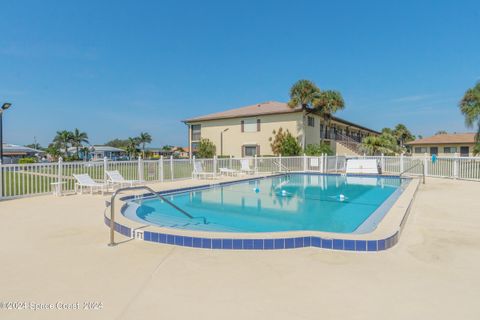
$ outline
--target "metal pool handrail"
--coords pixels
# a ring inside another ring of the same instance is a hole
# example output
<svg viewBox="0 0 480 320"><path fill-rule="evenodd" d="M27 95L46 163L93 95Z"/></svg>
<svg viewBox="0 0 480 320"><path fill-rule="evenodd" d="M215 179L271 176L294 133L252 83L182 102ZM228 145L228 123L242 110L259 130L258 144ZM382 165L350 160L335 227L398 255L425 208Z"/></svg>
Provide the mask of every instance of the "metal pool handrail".
<svg viewBox="0 0 480 320"><path fill-rule="evenodd" d="M132 187L126 187L117 189L111 196L110 202L106 201L106 207L110 206L110 241L109 246L114 246L115 244L114 240L115 218L114 201L117 195L124 191L134 190L138 190L142 189L147 190L155 196L161 200L162 200L189 218L192 219L196 218L184 210L174 204L163 196L154 191L153 189L147 186L134 186ZM205 225L207 223L205 217L201 217Z"/></svg>
<svg viewBox="0 0 480 320"><path fill-rule="evenodd" d="M280 161L273 160L273 163L275 166L279 166L284 169L284 172L285 170L288 174L291 170Z"/></svg>
<svg viewBox="0 0 480 320"><path fill-rule="evenodd" d="M425 183L425 175L426 177L425 169L425 165L423 161L422 161L403 171L399 174L399 178L400 177L405 173L416 167L420 165L422 166L422 181L424 185Z"/></svg>

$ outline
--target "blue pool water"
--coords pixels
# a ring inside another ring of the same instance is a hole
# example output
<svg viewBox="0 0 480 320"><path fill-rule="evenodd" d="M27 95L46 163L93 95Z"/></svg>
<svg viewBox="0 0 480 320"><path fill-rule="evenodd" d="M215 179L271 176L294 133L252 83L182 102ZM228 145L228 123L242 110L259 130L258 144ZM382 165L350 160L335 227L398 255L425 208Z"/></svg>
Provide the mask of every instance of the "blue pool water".
<svg viewBox="0 0 480 320"><path fill-rule="evenodd" d="M188 191L175 194L165 195L168 200L194 217L192 220L167 203L156 198L131 201L124 213L128 218L158 226L181 229L229 232L269 232L303 230L308 230L343 233L366 232L373 230L388 210L405 186L405 181L397 177L369 177L302 174L294 174L258 179Z"/></svg>

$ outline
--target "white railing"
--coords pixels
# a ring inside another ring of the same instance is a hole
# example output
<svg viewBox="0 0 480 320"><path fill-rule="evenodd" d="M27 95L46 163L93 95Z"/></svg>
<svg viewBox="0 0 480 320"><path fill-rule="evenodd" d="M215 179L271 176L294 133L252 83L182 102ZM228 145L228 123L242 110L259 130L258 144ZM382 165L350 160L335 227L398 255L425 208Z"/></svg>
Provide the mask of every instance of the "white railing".
<svg viewBox="0 0 480 320"><path fill-rule="evenodd" d="M272 157L228 158L198 159L185 159L161 158L157 160L110 161L109 160L89 162L65 162L26 164L8 164L0 165L0 199L4 199L53 193L59 185L63 192L72 192L74 188L73 174L88 173L95 181L106 182L105 170L118 170L126 179L150 182L162 182L192 178L193 164L195 160L201 162L204 171L220 174L220 169L225 168L237 170L241 169L241 160L247 160L249 167L259 173L296 172L312 172L327 173L344 172L348 159L357 157L333 156L320 156ZM361 158L377 159L384 173L397 175L403 172L412 175L422 175L424 166L427 177L440 177L480 181L480 157L438 157L433 160L430 156L418 157L396 156L359 157Z"/></svg>

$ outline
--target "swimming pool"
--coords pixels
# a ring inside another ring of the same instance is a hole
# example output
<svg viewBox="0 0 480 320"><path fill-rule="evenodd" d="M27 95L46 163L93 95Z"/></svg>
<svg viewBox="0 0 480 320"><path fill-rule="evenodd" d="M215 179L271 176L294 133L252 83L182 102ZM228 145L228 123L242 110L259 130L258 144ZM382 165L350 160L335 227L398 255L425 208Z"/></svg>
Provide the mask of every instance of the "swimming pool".
<svg viewBox="0 0 480 320"><path fill-rule="evenodd" d="M138 222L161 227L198 231L242 233L250 233L296 231L315 231L339 233L367 233L374 230L407 185L409 180L396 177L372 176L352 176L293 173L285 175L261 178L237 182L164 193L165 201L156 198L130 199L122 212L125 217Z"/></svg>

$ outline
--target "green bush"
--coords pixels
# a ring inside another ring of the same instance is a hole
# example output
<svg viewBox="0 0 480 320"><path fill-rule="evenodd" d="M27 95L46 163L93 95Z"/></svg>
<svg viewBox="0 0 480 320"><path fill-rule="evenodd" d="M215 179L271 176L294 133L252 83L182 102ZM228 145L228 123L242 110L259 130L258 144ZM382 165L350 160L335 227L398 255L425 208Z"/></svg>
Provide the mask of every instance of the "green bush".
<svg viewBox="0 0 480 320"><path fill-rule="evenodd" d="M216 152L216 148L214 144L208 139L201 139L198 150L197 155L198 158L213 158Z"/></svg>
<svg viewBox="0 0 480 320"><path fill-rule="evenodd" d="M35 163L37 162L37 158L31 157L27 157L19 159L18 163L21 164L26 164Z"/></svg>
<svg viewBox="0 0 480 320"><path fill-rule="evenodd" d="M269 138L270 144L273 152L275 155L290 156L298 156L301 152L301 147L296 138L287 130L283 132L283 128L279 128L278 131L273 131L274 136Z"/></svg>
<svg viewBox="0 0 480 320"><path fill-rule="evenodd" d="M319 156L323 154L332 155L333 155L333 152L331 148L328 144L324 143L320 143L320 144L308 144L305 150L305 154L309 156Z"/></svg>

